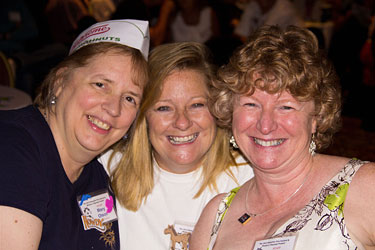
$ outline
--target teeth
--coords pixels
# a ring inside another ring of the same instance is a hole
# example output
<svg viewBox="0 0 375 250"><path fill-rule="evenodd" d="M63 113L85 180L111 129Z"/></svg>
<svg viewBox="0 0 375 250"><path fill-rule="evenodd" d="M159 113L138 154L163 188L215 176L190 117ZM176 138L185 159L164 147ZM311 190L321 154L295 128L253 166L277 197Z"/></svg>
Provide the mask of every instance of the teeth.
<svg viewBox="0 0 375 250"><path fill-rule="evenodd" d="M110 126L107 124L99 120L94 118L95 117L88 116L89 121L90 121L94 124L100 128L105 130L109 130Z"/></svg>
<svg viewBox="0 0 375 250"><path fill-rule="evenodd" d="M181 137L168 136L169 141L173 144L180 144L193 142L197 137L198 135L198 133L196 133L194 134L189 136Z"/></svg>
<svg viewBox="0 0 375 250"><path fill-rule="evenodd" d="M265 147L275 146L280 145L284 140L285 142L285 139L281 139L268 141L264 141L257 138L254 138L254 141L255 143Z"/></svg>

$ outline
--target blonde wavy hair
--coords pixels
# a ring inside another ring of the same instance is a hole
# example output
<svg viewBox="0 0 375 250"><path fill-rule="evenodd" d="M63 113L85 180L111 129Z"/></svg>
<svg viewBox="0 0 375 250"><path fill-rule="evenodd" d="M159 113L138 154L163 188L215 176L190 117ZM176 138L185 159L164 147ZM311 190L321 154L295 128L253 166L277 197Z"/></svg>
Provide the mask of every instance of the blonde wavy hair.
<svg viewBox="0 0 375 250"><path fill-rule="evenodd" d="M233 100L236 96L244 94L252 95L256 88L273 94L287 91L295 98L300 101L308 101L312 100L315 104L315 111L312 115L317 119L317 126L314 140L318 150L326 148L331 142L333 134L340 128L341 98L341 92L334 67L318 47L318 42L314 34L307 29L290 26L283 30L276 26L265 26L253 34L247 43L236 51L231 58L228 64L219 69L219 80L212 89L211 112L217 119L220 126L230 129L232 125Z"/></svg>
<svg viewBox="0 0 375 250"><path fill-rule="evenodd" d="M148 127L146 117L146 113L157 101L161 95L164 81L173 71L178 70L192 69L202 74L205 77L208 90L216 79L214 66L209 62L210 54L209 50L203 45L195 42L184 42L180 43L173 43L160 45L151 51L149 61L149 74L150 80L144 92L144 98L141 105L139 115L132 129L130 136L126 145L117 144L110 158L110 162L119 151L123 154L117 167L111 175L112 181L112 187L117 198L124 207L132 211L137 211L144 201L146 203L147 196L152 192L154 185L153 157L152 154L153 149L148 138ZM222 172L227 172L229 176L235 179L229 167L236 165L235 159L230 150L229 141L229 137L225 129L218 128L214 141L204 158L202 165L202 183L200 188L194 198L198 197L207 187L217 190L216 179Z"/></svg>

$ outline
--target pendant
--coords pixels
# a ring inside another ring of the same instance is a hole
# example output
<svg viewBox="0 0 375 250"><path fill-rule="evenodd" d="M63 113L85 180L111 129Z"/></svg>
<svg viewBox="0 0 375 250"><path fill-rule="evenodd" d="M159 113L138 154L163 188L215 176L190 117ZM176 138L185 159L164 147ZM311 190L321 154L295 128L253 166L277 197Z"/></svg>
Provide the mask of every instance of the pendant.
<svg viewBox="0 0 375 250"><path fill-rule="evenodd" d="M244 213L238 220L242 225L246 225L253 217L250 215L246 213Z"/></svg>

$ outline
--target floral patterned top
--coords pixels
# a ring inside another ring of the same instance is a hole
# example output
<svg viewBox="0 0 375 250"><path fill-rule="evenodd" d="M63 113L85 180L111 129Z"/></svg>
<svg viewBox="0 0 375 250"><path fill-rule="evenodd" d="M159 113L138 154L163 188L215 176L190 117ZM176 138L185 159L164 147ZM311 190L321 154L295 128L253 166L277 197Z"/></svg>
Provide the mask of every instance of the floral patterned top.
<svg viewBox="0 0 375 250"><path fill-rule="evenodd" d="M357 159L351 159L338 174L333 177L309 203L275 232L272 238L294 235L298 235L295 250L307 250L311 249L328 250L354 250L358 249L350 237L346 227L343 212L344 204L349 185L352 179L359 168L367 162L361 161ZM221 202L219 206L214 225L212 229L211 238L207 250L211 250L215 243L219 228L229 207L239 188L239 186L227 194Z"/></svg>

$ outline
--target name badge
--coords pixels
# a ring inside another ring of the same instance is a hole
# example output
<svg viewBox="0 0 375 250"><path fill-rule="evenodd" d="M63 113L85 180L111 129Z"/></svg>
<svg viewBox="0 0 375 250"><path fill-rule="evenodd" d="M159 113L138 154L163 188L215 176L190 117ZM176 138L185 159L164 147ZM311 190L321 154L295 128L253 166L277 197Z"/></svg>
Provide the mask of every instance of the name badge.
<svg viewBox="0 0 375 250"><path fill-rule="evenodd" d="M170 249L179 250L181 250L188 249L189 243L189 239L194 228L194 226L186 223L176 223L173 225L168 225L164 232L166 235L170 234Z"/></svg>
<svg viewBox="0 0 375 250"><path fill-rule="evenodd" d="M255 245L253 249L254 250L293 250L295 245L296 239L297 236L293 235L295 236L290 236L275 238L268 239L256 241Z"/></svg>
<svg viewBox="0 0 375 250"><path fill-rule="evenodd" d="M95 229L101 232L105 232L106 228L105 223L108 223L117 220L117 216L115 210L113 197L109 194L107 190L101 190L94 192L90 193L81 195L77 197L77 201L81 211L81 217L84 229L85 230Z"/></svg>

